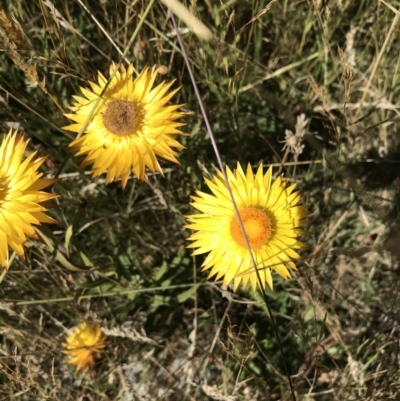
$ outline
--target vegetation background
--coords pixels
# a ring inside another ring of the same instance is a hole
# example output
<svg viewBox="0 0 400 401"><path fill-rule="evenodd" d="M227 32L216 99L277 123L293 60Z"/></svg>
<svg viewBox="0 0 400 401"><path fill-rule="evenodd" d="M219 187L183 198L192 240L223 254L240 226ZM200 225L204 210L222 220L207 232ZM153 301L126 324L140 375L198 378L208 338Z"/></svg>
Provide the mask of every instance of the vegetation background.
<svg viewBox="0 0 400 401"><path fill-rule="evenodd" d="M13 126L30 138L30 149L50 156L43 171L52 176L65 164L54 191L60 195L58 208L49 212L61 225L42 229L47 241L31 243L25 263L16 257L0 285L0 400L12 400L287 400L292 399L268 314L260 296L242 290L228 296L200 269L202 257L193 258L185 247L184 215L190 213L189 196L204 187L203 176L213 172L216 161L165 5L157 1L143 21L147 1L101 0L3 0L0 18L0 122L3 135ZM184 4L214 32L214 40L205 43L183 27L182 36L225 163L234 168L236 162L271 165L297 183L312 211L308 228L313 234L307 240L310 246L290 281L276 277L274 292L268 292L298 400L400 400L399 349L399 279L400 231L398 223L399 132L400 31L398 1L355 0L192 0ZM69 123L63 115L80 88L95 78L98 70L107 75L110 61L118 61L139 21L144 22L126 57L139 70L153 64L166 66L169 72L160 79L176 80L175 87L183 86L173 102L185 104L188 137L181 140L187 149L180 153L180 167L163 162L165 177L150 175L148 183L131 178L124 192L117 181L105 187L104 178L91 179L88 169L79 169L80 160L69 156L68 146L74 135L59 128ZM99 321L110 341L105 352L90 374L75 373L60 350L67 330L85 320ZM295 132L297 119L302 113L307 122L300 155L284 145L286 129Z"/></svg>

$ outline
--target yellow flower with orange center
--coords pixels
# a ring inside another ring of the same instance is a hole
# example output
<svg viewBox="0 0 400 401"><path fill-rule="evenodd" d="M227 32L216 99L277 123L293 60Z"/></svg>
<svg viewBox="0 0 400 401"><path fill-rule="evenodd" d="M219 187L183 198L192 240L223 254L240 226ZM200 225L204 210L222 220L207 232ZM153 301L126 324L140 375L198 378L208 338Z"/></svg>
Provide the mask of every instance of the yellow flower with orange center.
<svg viewBox="0 0 400 401"><path fill-rule="evenodd" d="M106 184L117 178L121 178L123 189L132 171L140 180L147 179L146 168L163 173L156 156L178 164L177 154L174 149L183 149L182 145L174 139L174 135L186 135L178 129L183 123L176 121L182 117L184 113L177 111L182 105L167 104L178 89L168 92L174 81L168 83L162 82L153 88L157 75L157 68L145 68L134 81L133 77L133 66L129 65L126 70L122 64L106 88L107 80L99 71L98 76L98 84L89 81L92 90L81 88L84 97L74 96L76 102L69 108L74 112L65 115L76 123L63 127L69 131L80 132L86 120L92 112L95 101L100 98L99 104L90 118L83 135L71 143L70 147L75 151L77 156L86 155L81 167L92 164L92 174L94 178L107 171ZM110 76L117 67L113 62L110 67Z"/></svg>
<svg viewBox="0 0 400 401"><path fill-rule="evenodd" d="M310 215L306 205L298 205L300 198L299 192L293 192L296 185L287 186L287 182L280 176L272 183L272 167L264 175L262 165L260 165L255 175L249 164L245 173L239 163L233 172L227 167L226 172L251 251L253 255L263 288L267 284L272 290L273 286L272 271L286 279L290 277L288 268L297 269L293 261L301 257L294 249L306 248L305 244L297 238L307 233L297 227L305 224L304 218ZM197 231L188 238L193 242L187 247L195 249L193 255L208 253L203 265L203 270L211 269L209 277L215 276L216 281L223 277L223 283L226 287L232 280L235 291L241 282L245 288L249 280L254 292L259 284L253 264L251 255L248 249L223 176L218 169L212 180L205 180L213 195L198 191L192 198L192 206L202 213L186 216L189 223L186 227Z"/></svg>
<svg viewBox="0 0 400 401"><path fill-rule="evenodd" d="M84 322L73 329L68 335L66 339L66 343L62 344L65 349L66 350L62 352L70 356L69 364L76 365L76 371L83 369L86 370L94 364L96 359L100 359L102 351L106 345L106 337L102 331L98 323L92 323Z"/></svg>
<svg viewBox="0 0 400 401"><path fill-rule="evenodd" d="M9 247L11 247L20 258L24 259L24 246L27 246L27 238L39 239L33 225L44 223L56 223L56 221L45 214L50 200L58 196L41 190L55 183L55 179L41 178L43 174L37 171L47 157L36 157L36 152L32 152L29 156L24 159L24 155L29 141L11 130L3 140L0 146L0 266L8 270L9 265Z"/></svg>

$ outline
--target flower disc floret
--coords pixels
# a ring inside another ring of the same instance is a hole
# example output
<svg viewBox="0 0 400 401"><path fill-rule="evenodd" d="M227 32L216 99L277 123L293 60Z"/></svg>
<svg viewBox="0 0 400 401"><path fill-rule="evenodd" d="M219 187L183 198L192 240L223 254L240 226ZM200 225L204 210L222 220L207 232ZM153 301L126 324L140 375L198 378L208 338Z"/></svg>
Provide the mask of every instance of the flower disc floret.
<svg viewBox="0 0 400 401"><path fill-rule="evenodd" d="M267 213L257 208L251 207L242 209L239 214L251 249L257 249L265 245L268 241L271 235L271 224L269 219ZM240 246L247 249L247 246L239 220L236 215L232 217L230 225L230 232L234 241Z"/></svg>
<svg viewBox="0 0 400 401"><path fill-rule="evenodd" d="M121 100L112 100L106 107L105 111L104 111L102 120L105 128L115 135L120 136L130 135L131 133L135 131L140 124L140 114L138 109L133 102L129 101Z"/></svg>

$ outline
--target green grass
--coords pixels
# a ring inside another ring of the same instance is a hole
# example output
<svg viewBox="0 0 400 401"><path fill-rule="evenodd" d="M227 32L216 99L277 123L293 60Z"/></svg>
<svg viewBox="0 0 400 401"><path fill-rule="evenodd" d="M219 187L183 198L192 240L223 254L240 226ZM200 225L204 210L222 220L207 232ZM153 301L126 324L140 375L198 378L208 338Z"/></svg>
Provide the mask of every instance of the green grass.
<svg viewBox="0 0 400 401"><path fill-rule="evenodd" d="M189 197L197 189L205 189L203 176L214 171L216 160L184 62L165 7L158 1L152 7L126 57L139 71L146 65L160 64L170 68L166 80L176 79L175 87L182 86L173 102L184 104L187 137L180 140L187 148L180 153L180 166L162 163L166 176L150 175L148 183L131 178L124 192L118 182L106 186L104 176L93 179L67 149L74 135L59 128L69 123L63 115L81 86L94 79L98 70L107 75L109 64L121 57L100 26L123 52L141 19L149 2L86 1L87 12L78 1L13 1L7 3L4 13L18 21L10 28L0 17L0 109L2 134L15 125L31 140L29 150L51 155L42 171L53 176L65 165L53 190L60 195L57 208L49 212L61 225L42 228L50 244L31 242L25 262L16 257L0 285L0 400L291 400L290 392L268 314L260 296L241 290L228 299L200 267L204 258L189 256L184 216L190 212ZM297 184L312 212L307 229L313 234L305 240L310 246L290 281L275 278L275 290L268 293L298 400L394 400L400 398L398 275L398 188L400 144L398 137L399 93L399 26L395 12L383 1L362 0L302 1L276 0L267 11L268 1L205 1L184 2L215 34L208 44L189 32L182 36L225 164L235 168L236 162L279 166ZM99 321L110 339L106 351L89 374L76 374L60 350L67 330L86 319ZM301 112L310 120L304 140L304 152L297 157L283 151L285 130L293 130Z"/></svg>

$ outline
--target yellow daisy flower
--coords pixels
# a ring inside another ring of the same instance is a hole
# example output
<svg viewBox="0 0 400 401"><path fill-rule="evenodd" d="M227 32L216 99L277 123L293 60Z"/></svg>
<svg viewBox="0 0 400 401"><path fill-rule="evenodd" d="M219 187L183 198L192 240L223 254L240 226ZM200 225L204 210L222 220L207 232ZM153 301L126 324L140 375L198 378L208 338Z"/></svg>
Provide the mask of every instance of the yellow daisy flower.
<svg viewBox="0 0 400 401"><path fill-rule="evenodd" d="M70 356L69 364L76 365L76 370L78 371L82 369L86 370L94 364L95 360L100 358L102 350L106 345L106 337L102 331L98 323L91 323L85 322L75 327L68 335L66 339L66 343L62 344L65 349L66 350L62 352Z"/></svg>
<svg viewBox="0 0 400 401"><path fill-rule="evenodd" d="M94 114L90 119L83 136L73 141L70 145L77 155L86 155L81 167L92 164L92 174L94 178L107 171L106 183L112 182L115 178L120 178L124 189L132 169L137 177L142 180L147 178L145 168L163 173L156 157L157 156L179 164L176 158L177 154L172 148L183 149L182 145L173 138L174 135L186 135L177 128L185 124L175 121L183 116L182 112L177 111L182 105L166 105L178 89L167 93L174 82L167 83L163 82L152 89L157 73L157 68L145 68L136 79L132 81L133 66L129 65L127 69L122 65L103 94ZM79 132L100 95L107 83L106 79L99 71L98 76L98 84L89 81L92 90L81 88L84 97L74 96L76 101L70 109L75 113L65 115L76 123L63 128L71 131ZM116 65L112 64L110 68L110 75L114 72Z"/></svg>
<svg viewBox="0 0 400 401"><path fill-rule="evenodd" d="M272 271L286 279L291 277L287 267L297 269L292 260L301 257L294 249L306 248L305 244L299 241L297 237L307 233L297 228L305 223L303 219L309 214L306 206L296 206L300 199L300 194L294 191L295 184L288 187L280 175L272 184L272 167L264 175L262 164L254 175L249 163L246 174L238 163L237 168L233 173L227 166L226 172L254 258L261 279L261 283L264 289L266 284L273 289ZM209 277L216 275L216 281L224 276L223 285L227 286L232 280L235 291L242 280L243 288L250 282L254 292L259 285L250 254L248 250L221 171L217 170L217 175L211 180L205 180L213 195L199 191L192 198L192 206L202 213L186 216L190 223L185 227L198 231L188 238L193 242L187 247L195 248L194 255L209 253L202 266L204 271L210 269Z"/></svg>
<svg viewBox="0 0 400 401"><path fill-rule="evenodd" d="M43 174L36 171L46 161L46 157L35 158L36 152L31 153L28 157L23 160L25 150L29 141L18 135L10 130L3 140L0 146L0 266L8 270L9 265L9 247L11 247L20 258L24 259L24 246L27 246L27 237L39 239L33 225L44 223L57 223L53 219L45 214L48 209L43 205L48 201L58 196L40 190L51 185L57 180L41 178Z"/></svg>

